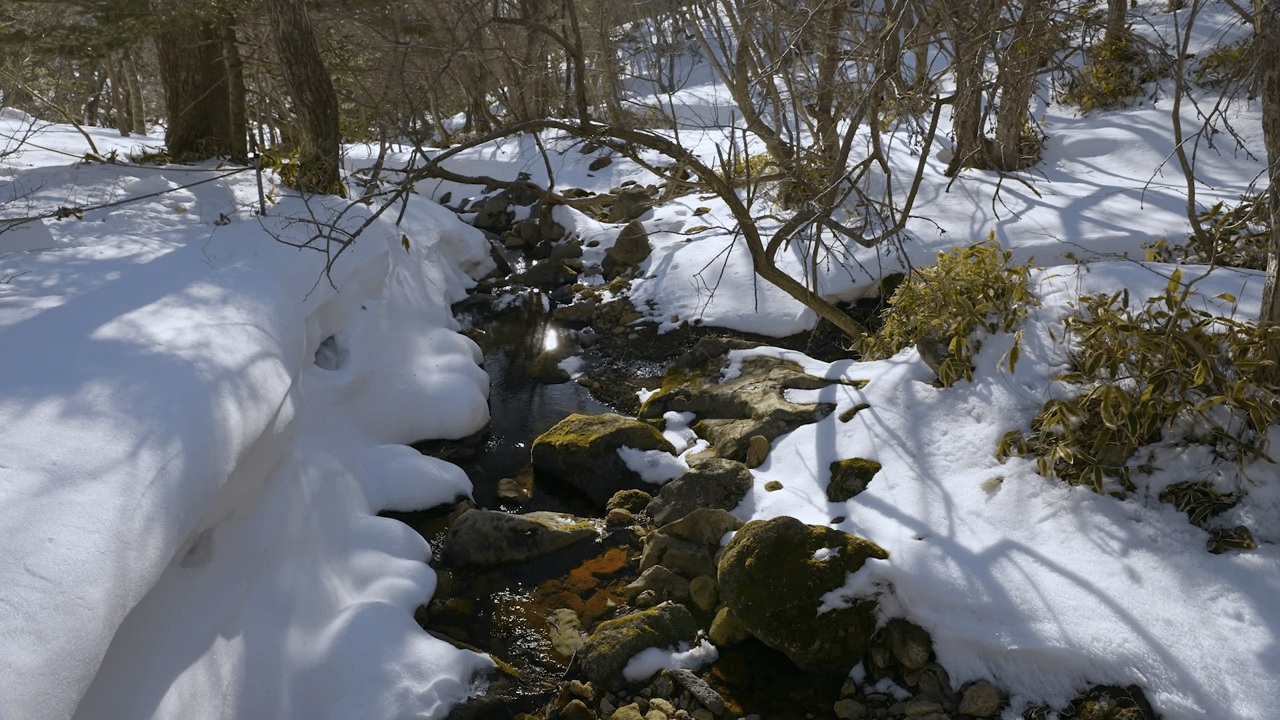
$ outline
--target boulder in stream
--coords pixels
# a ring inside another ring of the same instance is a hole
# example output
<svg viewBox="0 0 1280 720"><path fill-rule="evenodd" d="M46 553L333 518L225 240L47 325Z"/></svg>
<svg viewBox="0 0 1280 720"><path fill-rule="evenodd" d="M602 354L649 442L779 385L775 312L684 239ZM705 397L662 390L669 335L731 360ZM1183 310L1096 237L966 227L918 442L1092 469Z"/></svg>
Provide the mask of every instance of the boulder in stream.
<svg viewBox="0 0 1280 720"><path fill-rule="evenodd" d="M677 603L665 602L652 608L633 613L600 623L579 653L583 675L594 683L615 686L622 671L631 657L647 648L675 646L681 641L693 643L698 631L698 625L688 609Z"/></svg>
<svg viewBox="0 0 1280 720"><path fill-rule="evenodd" d="M663 486L658 495L649 502L646 511L656 525L661 526L684 517L700 508L731 510L736 507L753 485L752 475L746 466L739 462L717 457L712 457L696 464L687 472Z"/></svg>
<svg viewBox="0 0 1280 720"><path fill-rule="evenodd" d="M536 471L556 476L580 490L601 508L620 490L652 486L627 465L617 451L624 447L645 451L656 450L674 454L676 449L651 425L635 419L610 413L598 415L573 414L564 419L534 441L532 448L532 462Z"/></svg>
<svg viewBox="0 0 1280 720"><path fill-rule="evenodd" d="M868 559L887 559L888 553L874 543L825 526L811 526L791 517L784 516L772 519L752 521L741 528L726 547L717 567L721 598L746 629L765 644L786 654L798 667L809 672L834 673L847 672L865 653L876 630L875 602L869 599L854 599L842 607L819 609L824 603L824 595L845 585L848 574L859 570Z"/></svg>
<svg viewBox="0 0 1280 720"><path fill-rule="evenodd" d="M647 536L639 567L642 572L656 565L660 565L689 579L704 575L715 575L717 571L715 560L723 536L742 527L742 521L722 509L701 508L690 513L683 518L665 525Z"/></svg>
<svg viewBox="0 0 1280 720"><path fill-rule="evenodd" d="M768 442L803 425L819 421L835 410L834 403L794 403L784 397L787 389L817 389L838 382L808 375L798 363L766 355L750 356L742 361L739 374L730 380L722 380L722 370L726 362L724 355L730 350L751 347L747 343L710 338L702 340L684 357L669 368L660 390L648 399L640 411L640 418L658 418L669 412L693 412L699 419L692 428L713 446L718 456L745 462L753 436L759 436Z"/></svg>
<svg viewBox="0 0 1280 720"><path fill-rule="evenodd" d="M597 529L590 521L552 512L535 512L517 515L494 510L472 509L465 512L455 520L444 540L443 551L445 557L456 563L468 565L497 565L524 561L554 552L573 544L598 535Z"/></svg>

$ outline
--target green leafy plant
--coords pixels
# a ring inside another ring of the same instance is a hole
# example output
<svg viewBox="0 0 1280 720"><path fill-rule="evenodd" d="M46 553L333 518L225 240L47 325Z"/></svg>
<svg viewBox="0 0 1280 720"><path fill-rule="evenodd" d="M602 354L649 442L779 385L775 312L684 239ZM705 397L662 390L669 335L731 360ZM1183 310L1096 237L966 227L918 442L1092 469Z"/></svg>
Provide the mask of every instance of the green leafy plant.
<svg viewBox="0 0 1280 720"><path fill-rule="evenodd" d="M1067 329L1074 341L1071 371L1058 379L1074 390L1069 396L1048 401L1034 420L1030 432L1013 431L1004 436L996 453L1002 458L1014 455L1035 457L1039 473L1104 492L1125 493L1134 489L1130 460L1139 449L1162 439L1208 444L1221 457L1243 464L1266 456L1265 435L1268 426L1280 419L1280 401L1271 387L1257 381L1258 371L1272 363L1265 357L1268 344L1280 341L1280 328L1219 316L1191 306L1189 299L1195 296L1176 270L1162 295L1149 299L1139 311L1131 309L1128 291L1081 297L1077 314L1067 319ZM1215 298L1232 303L1235 298L1224 294Z"/></svg>
<svg viewBox="0 0 1280 720"><path fill-rule="evenodd" d="M972 357L978 348L974 336L979 329L989 332L1013 332L1030 307L1037 303L1028 286L1029 265L1011 265L1011 252L1002 248L995 240L993 231L986 241L940 254L934 267L917 270L893 291L883 323L875 333L864 337L855 347L865 359L888 358L909 345L936 346L942 356L936 369L943 385L950 385L960 378L973 379ZM1017 362L1020 345L1016 342L1008 357L1011 368Z"/></svg>
<svg viewBox="0 0 1280 720"><path fill-rule="evenodd" d="M1206 233L1205 241L1191 235L1185 245L1169 245L1165 238L1145 246L1148 261L1223 265L1265 271L1270 229L1270 219L1265 199L1255 195L1245 195L1233 206L1221 201L1197 215Z"/></svg>

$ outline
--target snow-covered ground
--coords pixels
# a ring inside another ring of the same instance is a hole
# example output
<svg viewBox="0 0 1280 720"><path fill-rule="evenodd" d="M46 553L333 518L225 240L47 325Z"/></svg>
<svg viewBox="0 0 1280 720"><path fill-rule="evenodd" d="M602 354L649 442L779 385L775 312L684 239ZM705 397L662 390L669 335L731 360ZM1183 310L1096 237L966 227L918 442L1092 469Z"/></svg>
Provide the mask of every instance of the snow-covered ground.
<svg viewBox="0 0 1280 720"><path fill-rule="evenodd" d="M84 162L85 140L69 127L45 126L2 166L6 218L153 196L0 235L0 718L435 718L470 692L489 659L428 637L411 618L435 588L425 541L378 510L429 507L470 491L462 471L403 446L414 439L463 437L485 425L487 384L475 345L457 333L448 308L489 265L484 238L433 202L414 197L399 228L379 219L336 262L329 285L321 253L282 245L307 240L338 200L303 202L278 191L267 218L258 219L253 173ZM1021 175L1035 187L972 170L950 185L939 158L930 158L909 241L902 248L856 249L817 279L824 292L846 300L874 293L882 276L995 232L998 241L1046 267L1032 277L1041 305L1028 319L1016 374L1000 362L1012 338L987 338L973 380L940 390L914 349L879 362L823 364L788 352L817 375L870 380L795 395L839 403L836 414L779 439L737 514L744 519L789 515L866 536L892 553L851 578L848 592L877 593L884 616L903 616L927 628L955 683L986 677L1013 694L1013 712L1030 703L1063 703L1092 683L1138 684L1166 720L1269 718L1280 705L1280 477L1270 463L1247 468L1248 501L1234 512L1262 545L1255 551L1209 555L1203 532L1157 498L1159 487L1214 472L1194 450L1168 460L1146 490L1122 500L1040 478L1029 460L996 461L995 446L1005 431L1027 426L1067 362L1060 323L1078 295L1127 287L1137 299L1161 293L1171 268L1140 264L1142 242L1186 236L1185 189L1171 158L1168 93L1158 90L1156 103L1084 117L1056 104L1043 107L1049 140L1042 163ZM722 203L690 196L643 216L656 249L629 293L664 328L687 321L781 335L813 327L814 314L755 277ZM621 158L599 172L570 142L547 136L557 186L606 191L626 180L653 182L648 172ZM1256 179L1263 164L1222 142L1197 156L1203 200L1234 199ZM453 167L500 177L544 176L543 161L527 138L465 153ZM868 490L845 503L826 502L827 466L850 456L884 464ZM1196 286L1205 299L1228 291L1245 318L1256 314L1261 276L1220 270ZM612 242L619 229L562 208L556 218L587 241ZM1262 148L1256 104L1240 103L1232 122L1256 154ZM710 80L681 95L715 110L729 102ZM134 150L144 142L90 129L101 152ZM8 112L0 129L18 134L25 120ZM840 423L842 410L863 402L871 407ZM717 137L708 133L698 146L710 158ZM460 187L420 187L436 197Z"/></svg>

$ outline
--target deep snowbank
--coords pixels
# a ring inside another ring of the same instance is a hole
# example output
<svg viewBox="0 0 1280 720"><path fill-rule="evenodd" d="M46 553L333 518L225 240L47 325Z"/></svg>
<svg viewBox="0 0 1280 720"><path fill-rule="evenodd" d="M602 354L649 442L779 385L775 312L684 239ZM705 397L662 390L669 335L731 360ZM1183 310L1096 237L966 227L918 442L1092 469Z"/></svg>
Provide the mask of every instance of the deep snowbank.
<svg viewBox="0 0 1280 720"><path fill-rule="evenodd" d="M488 261L483 237L428 200L411 203L401 228L380 220L351 247L334 268L336 291L320 279L323 257L274 242L272 233L298 242L315 228L289 219L327 212L286 198L262 224L245 209L254 195L251 176L238 176L49 224L57 250L0 256L0 409L0 640L0 718L136 717L431 717L467 693L473 672L491 661L425 636L411 618L435 587L425 542L405 526L375 516L379 509L429 506L470 491L463 472L396 443L469 434L487 421L487 379L477 365L478 347L456 333L448 308ZM11 187L28 189L35 208L134 197L213 175L179 168L106 168L24 155L36 167L11 173ZM329 337L325 367L315 365L316 350Z"/></svg>

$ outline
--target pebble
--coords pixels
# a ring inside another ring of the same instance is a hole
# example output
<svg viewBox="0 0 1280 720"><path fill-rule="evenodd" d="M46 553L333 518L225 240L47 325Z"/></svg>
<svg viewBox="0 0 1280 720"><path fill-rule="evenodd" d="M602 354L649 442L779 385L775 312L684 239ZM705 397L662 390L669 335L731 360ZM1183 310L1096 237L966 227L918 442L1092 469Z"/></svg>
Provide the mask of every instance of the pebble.
<svg viewBox="0 0 1280 720"><path fill-rule="evenodd" d="M983 718L995 716L1004 700L1003 693L989 682L983 681L978 681L964 690L959 707L959 712L975 717Z"/></svg>
<svg viewBox="0 0 1280 720"><path fill-rule="evenodd" d="M560 711L560 717L564 720L595 720L595 713L580 699L574 699L565 705Z"/></svg>
<svg viewBox="0 0 1280 720"><path fill-rule="evenodd" d="M840 720L863 720L867 714L867 709L865 705L855 700L846 698L836 702L833 708L836 715Z"/></svg>
<svg viewBox="0 0 1280 720"><path fill-rule="evenodd" d="M609 717L609 720L646 720L645 715L641 713L638 705L634 703L617 708Z"/></svg>
<svg viewBox="0 0 1280 720"><path fill-rule="evenodd" d="M593 700L595 695L594 687L592 683L583 683L579 680L575 679L570 682L568 687L571 694L579 698L589 701Z"/></svg>
<svg viewBox="0 0 1280 720"><path fill-rule="evenodd" d="M765 483L764 488L767 492L774 492L783 489L783 485L780 481L773 480Z"/></svg>
<svg viewBox="0 0 1280 720"><path fill-rule="evenodd" d="M902 710L903 715L914 718L919 717L926 717L942 713L943 709L942 705L935 701L924 698L916 698L906 702Z"/></svg>
<svg viewBox="0 0 1280 720"><path fill-rule="evenodd" d="M676 709L670 702L660 697L654 698L650 701L650 712L656 710L661 712L665 717L671 717L675 715Z"/></svg>

